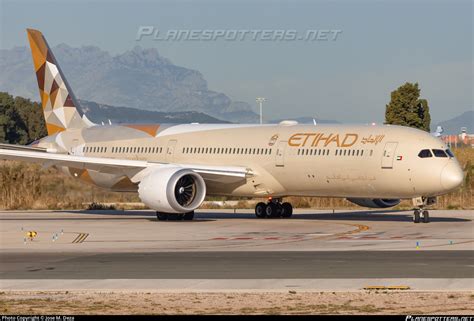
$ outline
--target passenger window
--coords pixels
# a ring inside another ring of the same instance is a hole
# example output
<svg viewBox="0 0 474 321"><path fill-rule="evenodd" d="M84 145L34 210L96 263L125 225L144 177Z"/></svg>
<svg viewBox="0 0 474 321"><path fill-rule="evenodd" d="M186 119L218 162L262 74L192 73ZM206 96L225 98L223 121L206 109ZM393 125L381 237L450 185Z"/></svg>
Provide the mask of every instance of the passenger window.
<svg viewBox="0 0 474 321"><path fill-rule="evenodd" d="M424 149L419 152L418 157L423 158L427 158L432 157L432 154L430 150L428 149Z"/></svg>
<svg viewBox="0 0 474 321"><path fill-rule="evenodd" d="M442 150L438 149L433 149L433 154L434 152L435 157L444 157L444 158L448 157L446 153Z"/></svg>

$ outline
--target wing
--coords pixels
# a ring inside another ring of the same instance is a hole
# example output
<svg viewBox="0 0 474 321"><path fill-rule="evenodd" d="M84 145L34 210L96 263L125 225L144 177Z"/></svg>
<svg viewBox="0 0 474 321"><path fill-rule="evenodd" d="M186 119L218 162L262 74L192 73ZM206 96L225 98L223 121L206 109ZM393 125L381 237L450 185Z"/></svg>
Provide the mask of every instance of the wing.
<svg viewBox="0 0 474 321"><path fill-rule="evenodd" d="M42 164L46 168L52 166L61 166L72 167L82 169L88 169L104 173L116 174L128 176L134 182L138 182L148 173L150 169L173 165L178 167L191 169L200 174L204 180L220 182L221 183L232 183L244 180L248 177L254 176L252 172L249 168L233 166L222 166L167 163L163 163L135 160L104 158L78 156L65 154L57 154L34 150L17 148L5 149L5 143L0 150L0 159L7 160L17 160L38 163Z"/></svg>
<svg viewBox="0 0 474 321"><path fill-rule="evenodd" d="M6 144L0 143L0 149L16 150L31 151L43 152L47 152L46 148L37 147L21 145L10 144Z"/></svg>

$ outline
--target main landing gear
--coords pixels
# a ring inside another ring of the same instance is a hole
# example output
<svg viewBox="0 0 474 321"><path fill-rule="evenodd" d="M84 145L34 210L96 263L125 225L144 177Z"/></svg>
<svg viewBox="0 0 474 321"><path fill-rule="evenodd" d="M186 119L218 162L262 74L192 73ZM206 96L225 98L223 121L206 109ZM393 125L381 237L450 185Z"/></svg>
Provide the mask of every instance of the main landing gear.
<svg viewBox="0 0 474 321"><path fill-rule="evenodd" d="M288 218L292 216L293 212L293 208L291 204L287 202L281 203L281 199L269 199L268 203L259 202L255 208L255 213L258 218Z"/></svg>
<svg viewBox="0 0 474 321"><path fill-rule="evenodd" d="M414 211L413 223L418 223L422 222L424 223L428 223L430 222L429 211L423 208L432 205L436 203L436 197L418 197L412 199L413 204L415 208Z"/></svg>
<svg viewBox="0 0 474 321"><path fill-rule="evenodd" d="M172 221L189 220L193 220L194 216L194 211L186 213L172 213L156 212L157 219L160 221L169 221L174 220Z"/></svg>

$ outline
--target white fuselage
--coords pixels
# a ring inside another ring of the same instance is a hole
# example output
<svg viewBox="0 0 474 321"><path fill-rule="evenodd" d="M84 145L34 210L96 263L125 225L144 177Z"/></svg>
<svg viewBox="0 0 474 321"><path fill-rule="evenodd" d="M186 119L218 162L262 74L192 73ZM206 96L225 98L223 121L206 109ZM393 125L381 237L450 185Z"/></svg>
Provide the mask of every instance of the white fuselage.
<svg viewBox="0 0 474 321"><path fill-rule="evenodd" d="M186 124L161 127L154 132L142 126L97 126L76 130L68 130L42 140L39 146L59 149L74 155L122 159L143 160L160 163L193 164L246 167L253 175L243 183L224 184L207 181L207 195L227 195L257 197L262 196L282 197L291 195L372 198L409 198L440 195L448 192L459 185L463 174L455 157L436 157L422 158L418 156L421 150L430 149L446 150L444 143L428 133L411 128L395 126L346 125L215 125ZM89 170L86 180L97 185L119 191L136 191L136 185L122 182L123 173L105 174ZM65 170L74 177L85 178L74 174L75 169L69 168Z"/></svg>

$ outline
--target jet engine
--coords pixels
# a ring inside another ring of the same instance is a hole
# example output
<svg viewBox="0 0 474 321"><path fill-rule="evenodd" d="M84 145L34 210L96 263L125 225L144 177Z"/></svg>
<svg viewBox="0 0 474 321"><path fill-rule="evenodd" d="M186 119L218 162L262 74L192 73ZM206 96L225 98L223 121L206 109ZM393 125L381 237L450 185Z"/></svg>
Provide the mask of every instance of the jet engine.
<svg viewBox="0 0 474 321"><path fill-rule="evenodd" d="M355 204L363 207L374 208L386 208L395 206L399 204L400 203L400 199L381 199L359 198L347 198L347 200Z"/></svg>
<svg viewBox="0 0 474 321"><path fill-rule="evenodd" d="M142 179L138 186L138 193L142 202L149 207L157 211L167 213L185 213L193 211L200 206L206 195L206 186L202 176L191 170L178 167L165 167L154 170Z"/></svg>

